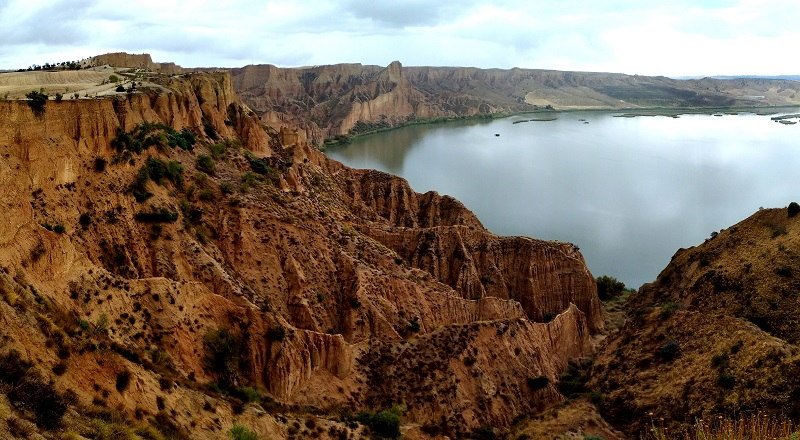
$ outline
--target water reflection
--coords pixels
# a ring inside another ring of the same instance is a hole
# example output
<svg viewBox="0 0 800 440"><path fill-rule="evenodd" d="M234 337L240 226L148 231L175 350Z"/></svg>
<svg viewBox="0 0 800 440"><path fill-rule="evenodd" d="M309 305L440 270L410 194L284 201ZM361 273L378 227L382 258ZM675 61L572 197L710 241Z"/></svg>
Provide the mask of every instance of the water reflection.
<svg viewBox="0 0 800 440"><path fill-rule="evenodd" d="M632 286L653 280L677 249L701 243L712 231L735 224L762 206L786 206L790 200L799 198L793 189L800 187L798 125L780 125L766 116L744 114L715 117L708 115L683 115L679 118L659 117L614 118L611 113L562 113L556 121L511 123L526 117L504 119L482 124L466 123L413 126L358 140L349 147L328 152L332 157L354 167L379 169L406 177L417 191L436 190L459 198L474 211L489 229L499 234L529 236L570 241L580 246L594 274L613 274Z"/></svg>

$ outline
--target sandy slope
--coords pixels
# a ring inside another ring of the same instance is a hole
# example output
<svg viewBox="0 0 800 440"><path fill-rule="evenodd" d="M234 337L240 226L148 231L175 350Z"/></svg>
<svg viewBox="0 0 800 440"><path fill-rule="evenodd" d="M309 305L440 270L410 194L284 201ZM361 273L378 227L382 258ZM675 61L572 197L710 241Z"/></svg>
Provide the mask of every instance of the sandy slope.
<svg viewBox="0 0 800 440"><path fill-rule="evenodd" d="M114 90L119 84L128 85L130 81L128 80L117 83L100 84L108 80L110 75L119 73L122 69L105 66L76 71L50 71L12 72L0 74L0 98L6 97L10 99L23 99L25 94L33 90L43 89L48 94L62 93L66 99L71 99L74 93L78 93L81 98L111 95L119 93Z"/></svg>

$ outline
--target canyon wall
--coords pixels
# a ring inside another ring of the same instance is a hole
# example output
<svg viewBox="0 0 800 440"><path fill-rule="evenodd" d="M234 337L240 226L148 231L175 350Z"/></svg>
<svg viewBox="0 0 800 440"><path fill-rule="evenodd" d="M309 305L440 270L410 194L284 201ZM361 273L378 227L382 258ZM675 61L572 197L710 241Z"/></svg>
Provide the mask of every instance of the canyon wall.
<svg viewBox="0 0 800 440"><path fill-rule="evenodd" d="M324 426L361 433L335 418L339 408L357 411L406 402L406 423L427 425L455 435L489 424L506 430L516 416L537 411L563 399L554 385L538 391L524 385L528 376L547 376L554 384L570 358L589 355L591 335L602 329L594 283L579 253L572 245L493 236L459 201L434 193L416 194L403 179L381 173L351 170L315 151L296 126L267 127L235 94L228 72L160 77L166 91L152 90L123 97L49 102L39 115L24 101L0 101L0 205L6 214L0 225L1 350L17 350L61 390L74 389L79 405L101 404L144 419L166 414L180 427L204 438L226 438L226 428L241 420L271 438L287 438L295 421L318 414L332 414ZM234 397L214 391L210 383L229 391L252 386L273 402L266 413L251 404L241 414ZM381 71L385 80L364 93L380 94L403 85L398 66ZM209 359L209 347L222 337L236 362L220 367ZM407 393L396 388L412 375L436 387ZM120 374L129 372L131 387L112 392ZM374 354L401 352L418 367ZM452 334L464 342L443 350ZM435 379L455 374L458 382L453 384ZM475 364L465 367L463 356L475 357Z"/></svg>

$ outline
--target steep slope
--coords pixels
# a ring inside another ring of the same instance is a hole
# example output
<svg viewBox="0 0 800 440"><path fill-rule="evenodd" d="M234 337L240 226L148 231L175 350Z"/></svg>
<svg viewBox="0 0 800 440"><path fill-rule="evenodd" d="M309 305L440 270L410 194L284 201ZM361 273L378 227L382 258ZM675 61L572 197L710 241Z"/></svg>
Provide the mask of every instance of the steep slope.
<svg viewBox="0 0 800 440"><path fill-rule="evenodd" d="M530 414L563 399L554 385L570 358L589 355L591 334L603 328L594 282L579 253L572 245L494 236L460 202L435 193L417 194L401 179L381 173L350 170L311 148L302 133L287 124L279 130L266 129L236 95L228 72L155 76L160 88L117 98L50 102L38 115L23 101L0 101L0 206L5 214L0 224L0 352L11 365L30 365L60 393L75 390L66 402L78 412L69 412L60 428L39 424L45 435L59 429L86 432L125 416L146 422L175 438L226 438L229 427L238 422L269 438L336 438L362 435L366 430L348 414L406 404L405 430L461 434L484 425L506 430L514 418ZM16 421L33 420L41 408L10 392L23 379L10 374L0 377L0 394L8 394ZM528 377L547 376L550 386L535 390L525 385ZM396 74L387 70L385 88L397 83ZM428 385L409 389L401 385L412 382ZM263 405L245 404L259 396Z"/></svg>
<svg viewBox="0 0 800 440"><path fill-rule="evenodd" d="M718 233L700 246L679 250L655 282L645 285L628 301L629 317L624 326L598 354L592 384L606 395L602 411L610 422L633 435L655 421L675 429L686 426L699 418L759 411L788 416L796 420L800 415L800 333L797 326L800 316L797 299L800 247L800 217L788 217L786 208L761 210L742 222Z"/></svg>

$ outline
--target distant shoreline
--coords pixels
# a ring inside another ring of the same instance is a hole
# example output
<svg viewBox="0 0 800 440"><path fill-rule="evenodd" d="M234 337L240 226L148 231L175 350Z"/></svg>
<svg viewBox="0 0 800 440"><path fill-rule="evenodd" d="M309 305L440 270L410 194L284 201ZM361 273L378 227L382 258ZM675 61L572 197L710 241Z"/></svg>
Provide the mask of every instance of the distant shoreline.
<svg viewBox="0 0 800 440"><path fill-rule="evenodd" d="M336 137L325 139L319 150L323 151L328 148L335 147L344 147L356 139L415 125L427 125L460 121L468 121L493 120L528 115L556 115L562 113L593 112L619 112L624 117L657 116L673 117L682 115L723 113L728 115L742 113L752 113L762 116L778 113L780 109L799 109L800 105L791 106L782 105L778 106L741 106L719 107L657 107L635 108L590 108L546 109L517 112L501 112L489 114L455 117L445 117L420 119L389 127L384 127L356 134L340 135ZM540 121L550 121L556 118L544 118Z"/></svg>

